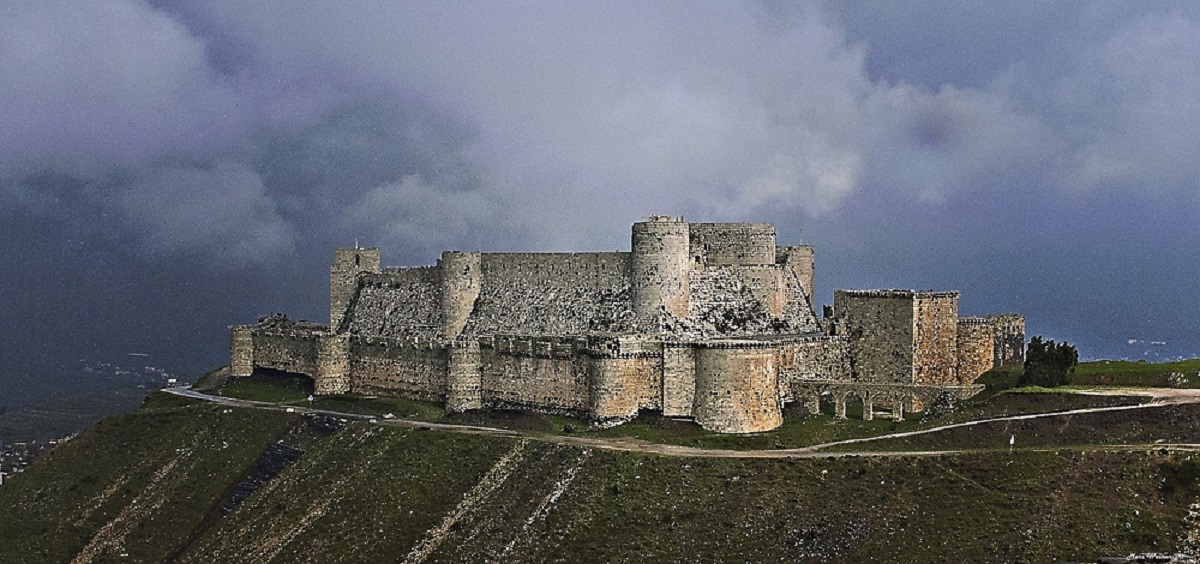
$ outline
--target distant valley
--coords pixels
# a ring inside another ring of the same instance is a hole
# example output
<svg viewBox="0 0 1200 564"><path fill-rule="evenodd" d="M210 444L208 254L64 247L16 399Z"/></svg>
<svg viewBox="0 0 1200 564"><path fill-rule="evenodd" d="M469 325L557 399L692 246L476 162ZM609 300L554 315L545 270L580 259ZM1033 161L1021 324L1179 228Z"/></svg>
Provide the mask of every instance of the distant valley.
<svg viewBox="0 0 1200 564"><path fill-rule="evenodd" d="M134 410L151 391L167 386L176 376L156 366L146 357L131 355L114 361L90 360L86 359L62 362L15 360L0 360L0 445L20 441L45 440L77 433L107 416Z"/></svg>

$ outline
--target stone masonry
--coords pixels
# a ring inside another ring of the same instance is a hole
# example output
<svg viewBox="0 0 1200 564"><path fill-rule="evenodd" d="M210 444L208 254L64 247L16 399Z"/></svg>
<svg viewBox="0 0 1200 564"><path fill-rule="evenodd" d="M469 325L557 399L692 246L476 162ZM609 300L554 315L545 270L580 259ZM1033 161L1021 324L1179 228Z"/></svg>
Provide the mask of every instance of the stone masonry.
<svg viewBox="0 0 1200 564"><path fill-rule="evenodd" d="M831 315L819 320L813 310L813 251L811 246L776 246L774 225L762 223L689 223L680 218L657 216L633 225L630 252L586 253L491 253L446 251L434 266L382 269L377 248L337 249L330 271L330 322L327 326L270 316L253 325L231 326L231 374L244 377L261 367L312 376L317 394L394 395L441 402L451 411L495 408L529 410L582 417L602 426L621 424L645 409L692 420L712 431L734 433L762 432L781 425L784 404L799 401L815 414L826 397L843 418L848 400L861 401L865 418L873 418L876 405L886 406L896 418L948 391L964 398L976 392L975 378L995 365L1023 360L1024 319L1017 315L958 318L958 293L899 290L845 290L836 292Z"/></svg>

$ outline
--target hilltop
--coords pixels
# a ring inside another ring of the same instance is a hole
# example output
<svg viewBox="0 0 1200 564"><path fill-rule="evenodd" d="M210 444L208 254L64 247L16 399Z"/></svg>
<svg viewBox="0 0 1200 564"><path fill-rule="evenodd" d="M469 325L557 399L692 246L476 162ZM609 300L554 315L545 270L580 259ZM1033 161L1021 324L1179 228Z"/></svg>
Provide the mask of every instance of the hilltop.
<svg viewBox="0 0 1200 564"><path fill-rule="evenodd" d="M1199 500L1200 403L1156 403L1088 397L1080 401L1111 411L993 422L776 458L728 450L724 456L681 456L638 451L652 433L670 434L667 423L637 422L621 432L565 432L558 423L480 434L419 422L399 424L381 417L306 416L302 400L295 409L238 407L156 393L135 413L108 418L53 452L0 490L0 537L8 540L0 561L288 562L301 561L802 561L991 562L1079 560L1138 552L1179 550L1187 544L1189 506ZM1060 394L1005 394L1003 411L1070 407ZM875 421L845 433L867 435L909 428L931 430L937 423ZM711 435L686 435L683 442L724 449ZM818 414L803 422L811 428L832 426L832 417ZM785 427L767 441L798 440L801 432ZM603 439L601 446L570 443L570 438ZM1014 432L1022 440L1013 451L1004 443Z"/></svg>

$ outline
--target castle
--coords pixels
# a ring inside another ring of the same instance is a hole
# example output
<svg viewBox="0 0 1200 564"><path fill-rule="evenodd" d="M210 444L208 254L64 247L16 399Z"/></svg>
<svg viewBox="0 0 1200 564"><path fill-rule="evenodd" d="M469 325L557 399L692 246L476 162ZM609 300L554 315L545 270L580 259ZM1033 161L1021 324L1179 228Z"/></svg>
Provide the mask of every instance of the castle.
<svg viewBox="0 0 1200 564"><path fill-rule="evenodd" d="M1024 318L1018 315L958 317L958 292L894 290L840 290L819 319L813 309L814 250L809 246L777 246L774 225L762 223L689 223L680 218L656 216L632 226L631 252L573 253L491 253L446 251L434 266L382 269L378 248L338 248L330 273L330 322L327 326L275 316L231 328L231 375L248 376L259 366L312 376L316 393L392 395L443 402L449 411L499 408L568 414L602 425L620 424L643 410L656 410L668 417L690 418L710 431L736 433L767 431L781 425L784 404L798 402L817 414L824 396L844 419L848 401L861 402L863 418L872 418L877 405L887 407L894 418L934 402L944 393L966 398L980 390L974 379L993 366L1024 361Z"/></svg>

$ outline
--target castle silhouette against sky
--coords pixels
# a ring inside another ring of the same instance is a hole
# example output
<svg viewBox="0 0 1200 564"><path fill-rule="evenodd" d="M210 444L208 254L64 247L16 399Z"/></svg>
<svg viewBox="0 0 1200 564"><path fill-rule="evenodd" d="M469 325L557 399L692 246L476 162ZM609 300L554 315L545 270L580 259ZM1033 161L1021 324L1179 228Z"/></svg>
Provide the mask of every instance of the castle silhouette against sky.
<svg viewBox="0 0 1200 564"><path fill-rule="evenodd" d="M256 324L231 327L231 375L248 376L258 367L310 375L317 394L390 395L443 402L449 411L495 408L566 414L606 426L626 422L642 410L660 411L666 417L689 418L710 431L735 433L767 431L781 425L784 405L798 401L817 414L823 396L843 418L849 401L861 402L864 419L881 406L900 419L906 410L920 410L946 393L963 398L979 391L974 379L994 366L1024 361L1024 318L1019 315L958 317L958 292L895 290L840 290L819 319L812 305L814 258L812 246L776 246L774 225L762 223L689 223L680 218L656 216L632 226L631 252L573 253L516 253L444 252L435 266L381 269L379 248L338 248L330 273L330 322L328 326L271 316Z"/></svg>

